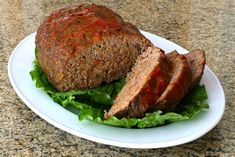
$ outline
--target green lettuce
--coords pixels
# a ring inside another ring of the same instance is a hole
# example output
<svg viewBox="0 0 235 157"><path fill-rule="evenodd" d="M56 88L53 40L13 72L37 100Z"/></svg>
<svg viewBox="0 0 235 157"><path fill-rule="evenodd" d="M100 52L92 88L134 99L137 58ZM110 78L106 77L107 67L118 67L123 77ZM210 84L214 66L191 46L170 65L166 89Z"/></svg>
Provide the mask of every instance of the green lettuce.
<svg viewBox="0 0 235 157"><path fill-rule="evenodd" d="M93 121L102 124L120 127L131 128L145 128L158 126L168 124L174 122L185 120L189 120L196 116L203 110L209 108L207 101L207 94L204 85L201 86L199 85L195 88L179 103L178 107L175 112L170 112L164 113L160 111L156 111L152 113L146 113L143 118L118 118L114 116L107 120L103 119L104 112L110 109L116 96L125 84L125 79L118 80L111 83L102 85L96 88L83 90L73 90L65 92L60 92L55 89L52 84L49 83L46 76L41 69L36 59L34 62L34 69L30 73L31 77L36 83L36 87L42 89L56 102L65 108L74 113L78 115L78 120L80 121L85 119ZM37 50L35 48L35 54L37 54Z"/></svg>

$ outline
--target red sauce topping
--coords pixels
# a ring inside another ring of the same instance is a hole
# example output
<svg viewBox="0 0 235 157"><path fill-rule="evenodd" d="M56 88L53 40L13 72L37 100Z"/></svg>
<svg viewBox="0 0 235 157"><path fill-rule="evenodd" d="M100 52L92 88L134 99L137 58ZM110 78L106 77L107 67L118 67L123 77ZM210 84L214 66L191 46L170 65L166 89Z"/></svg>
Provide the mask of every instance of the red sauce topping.
<svg viewBox="0 0 235 157"><path fill-rule="evenodd" d="M120 17L112 11L106 8L101 8L95 5L81 5L77 7L69 10L63 10L55 13L50 16L47 20L49 24L48 32L51 32L51 38L59 42L61 46L71 46L75 46L74 50L86 46L84 45L92 44L97 42L101 39L103 35L108 35L116 31L117 33L121 29L123 21L121 17ZM70 42L75 43L77 44L71 44Z"/></svg>
<svg viewBox="0 0 235 157"><path fill-rule="evenodd" d="M152 72L151 77L151 78L147 84L144 88L143 91L144 91L143 94L144 95L142 101L143 104L151 105L155 103L158 100L156 100L165 89L167 85L167 83L162 79L159 80L160 77L157 77L161 74L161 70L158 66L158 68Z"/></svg>

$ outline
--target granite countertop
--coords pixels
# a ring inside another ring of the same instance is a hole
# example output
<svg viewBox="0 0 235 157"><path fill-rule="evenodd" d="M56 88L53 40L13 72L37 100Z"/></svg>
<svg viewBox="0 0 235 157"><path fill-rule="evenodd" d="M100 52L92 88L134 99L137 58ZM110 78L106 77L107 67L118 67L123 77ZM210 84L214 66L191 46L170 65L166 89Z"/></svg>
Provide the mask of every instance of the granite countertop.
<svg viewBox="0 0 235 157"><path fill-rule="evenodd" d="M95 156L121 156L125 157L136 156L205 156L235 156L235 101L234 97L235 93L235 0L210 1L194 0L190 1L186 0L177 1L153 0L145 0L141 1L137 0L107 1L100 0L96 1L88 1L63 0L51 1L43 0L39 1L35 0L11 0L7 1L0 1L0 81L0 156ZM202 137L190 143L168 148L144 150L138 149L127 149L95 143L72 135L56 128L39 117L26 106L16 94L12 87L8 78L7 69L8 59L14 48L24 37L35 31L46 15L58 8L78 3L95 3L107 6L120 14L126 20L134 24L141 29L159 35L176 43L189 50L197 48L205 50L207 59L207 64L219 78L224 89L226 97L226 107L224 116L217 126L211 131Z"/></svg>

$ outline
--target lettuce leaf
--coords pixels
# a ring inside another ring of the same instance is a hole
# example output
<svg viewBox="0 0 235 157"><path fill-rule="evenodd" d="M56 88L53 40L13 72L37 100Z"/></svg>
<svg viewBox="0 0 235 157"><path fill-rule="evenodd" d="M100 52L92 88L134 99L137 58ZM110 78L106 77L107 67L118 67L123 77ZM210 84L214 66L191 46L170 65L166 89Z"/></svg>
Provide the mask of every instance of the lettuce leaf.
<svg viewBox="0 0 235 157"><path fill-rule="evenodd" d="M34 60L33 65L34 63L34 68L30 73L32 80L36 82L36 84L35 84L37 88L41 88L46 92L51 95L53 93L57 91L53 86L54 85L50 84L46 76L41 69L38 63L37 58L37 49L35 49L35 52L36 60Z"/></svg>
<svg viewBox="0 0 235 157"><path fill-rule="evenodd" d="M160 111L156 111L152 113L146 113L144 118L122 118L112 117L107 120L103 119L104 112L110 108L115 98L125 84L125 80L123 79L107 84L102 85L96 88L83 90L73 90L65 92L60 92L55 89L52 84L49 83L46 76L41 69L37 61L37 56L34 62L34 69L30 73L31 77L36 83L36 87L42 89L56 102L65 108L78 115L78 120L80 121L85 119L93 121L99 123L118 127L133 128L143 128L154 127L171 123L184 120L189 120L196 116L202 111L209 108L207 101L207 94L204 85L201 86L199 85L194 89L180 102L179 106L176 110L176 112L172 112L164 113ZM37 55L37 51L35 48L35 55Z"/></svg>

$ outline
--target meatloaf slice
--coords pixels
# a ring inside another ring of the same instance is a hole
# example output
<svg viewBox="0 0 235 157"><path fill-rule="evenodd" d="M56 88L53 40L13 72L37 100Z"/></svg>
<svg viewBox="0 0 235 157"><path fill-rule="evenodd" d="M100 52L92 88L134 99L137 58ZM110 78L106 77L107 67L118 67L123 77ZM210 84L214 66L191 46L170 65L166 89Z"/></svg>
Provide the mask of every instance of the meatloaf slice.
<svg viewBox="0 0 235 157"><path fill-rule="evenodd" d="M170 70L172 74L171 80L170 81L166 89L165 90L156 102L155 107L156 110L167 111L173 111L180 100L187 94L189 86L190 86L192 77L191 71L188 63L184 55L182 55L175 51L171 52L172 53L167 54L167 58L170 66Z"/></svg>
<svg viewBox="0 0 235 157"><path fill-rule="evenodd" d="M152 45L149 40L144 37L135 26L123 20L120 16L104 6L93 5L80 5L59 10L54 12L46 18L37 30L36 41L36 46L38 50L37 56L40 67L46 75L49 81L60 91L65 91L75 89L79 89L90 88L98 86L103 82L109 82L126 76L127 72L131 69L137 57L143 50Z"/></svg>
<svg viewBox="0 0 235 157"><path fill-rule="evenodd" d="M197 85L198 85L201 79L204 69L206 61L205 56L205 52L201 50L197 49L195 50L194 50L184 55L186 58L189 64L190 68L192 72L192 80L189 88L191 89L195 87Z"/></svg>
<svg viewBox="0 0 235 157"><path fill-rule="evenodd" d="M157 48L148 48L143 54L139 56L132 70L127 77L127 82L116 98L113 105L109 111L105 113L104 118L107 119L113 116L120 117L125 117L129 118L132 117L142 117L148 111L152 111L154 104L158 98L167 86L170 79L170 76L168 67L168 63L165 55L161 49Z"/></svg>

